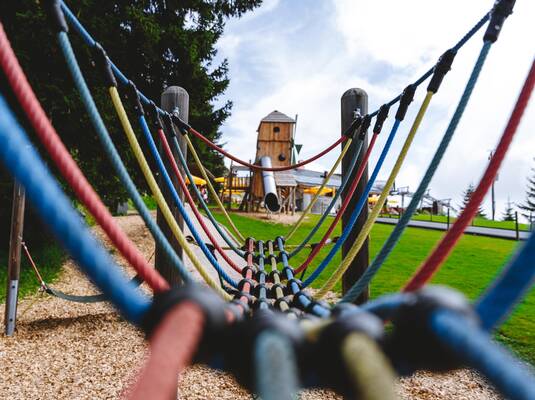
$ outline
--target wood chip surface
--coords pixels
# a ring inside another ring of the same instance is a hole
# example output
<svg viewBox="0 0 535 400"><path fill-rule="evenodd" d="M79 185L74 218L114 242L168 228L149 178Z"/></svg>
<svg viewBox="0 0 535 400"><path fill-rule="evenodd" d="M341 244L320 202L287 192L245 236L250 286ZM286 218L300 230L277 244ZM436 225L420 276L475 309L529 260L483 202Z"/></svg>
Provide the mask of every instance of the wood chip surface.
<svg viewBox="0 0 535 400"><path fill-rule="evenodd" d="M19 302L17 331L13 337L0 336L0 399L117 399L129 385L146 355L147 347L142 334L129 324L122 320L110 305L104 303L92 304L82 304L67 302L39 292ZM462 370L442 375L422 373L406 379L401 379L398 385L399 396L403 399L500 399L473 371ZM228 374L199 365L188 368L181 377L180 393L176 397L183 399L254 399ZM137 214L116 218L120 225L148 259L154 250L154 242ZM71 261L66 261L60 280L52 287L74 294L90 294L96 291ZM299 397L308 400L341 398L332 392L324 390L304 390ZM109 246L101 231L95 227L95 234Z"/></svg>

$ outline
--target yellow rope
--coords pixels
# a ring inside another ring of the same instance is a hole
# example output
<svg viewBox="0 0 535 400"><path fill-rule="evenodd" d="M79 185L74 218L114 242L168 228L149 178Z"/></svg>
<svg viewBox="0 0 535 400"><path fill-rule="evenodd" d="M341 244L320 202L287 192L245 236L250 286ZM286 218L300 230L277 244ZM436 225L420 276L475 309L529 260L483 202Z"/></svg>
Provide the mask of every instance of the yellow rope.
<svg viewBox="0 0 535 400"><path fill-rule="evenodd" d="M368 236L389 194L390 190L401 167L411 146L416 133L419 127L434 93L428 92L421 106L415 119L401 151L379 198L371 213L367 219L364 226L355 240L348 253L342 261L340 265L319 291L316 293L315 298L322 298L328 291L332 289L337 282L346 271L360 250Z"/></svg>
<svg viewBox="0 0 535 400"><path fill-rule="evenodd" d="M202 163L188 135L185 135L187 145L190 152L193 157L195 162L207 184L209 190L212 196L215 200L220 210L229 224L233 231L240 240L241 241L236 243L245 243L245 238L237 228L229 216L222 203L210 180Z"/></svg>
<svg viewBox="0 0 535 400"><path fill-rule="evenodd" d="M354 386L355 394L355 398L366 400L392 400L397 398L395 391L395 375L391 365L384 354L379 347L374 341L363 334L359 333L352 333L347 336L342 343L342 355L347 368L348 375L350 376Z"/></svg>
<svg viewBox="0 0 535 400"><path fill-rule="evenodd" d="M232 299L209 274L201 264L199 260L189 246L186 239L177 222L173 216L169 207L156 181L144 156L142 150L136 137L116 87L110 87L109 91L112 101L130 145L140 167L151 191L161 211L173 234L204 280L222 297L227 300Z"/></svg>
<svg viewBox="0 0 535 400"><path fill-rule="evenodd" d="M314 205L321 194L322 191L332 176L347 152L352 142L352 138L349 138L343 148L341 153L338 158L321 185L314 195L311 201L307 207L302 213L298 220L288 233L285 238L287 242L295 233L311 210Z"/></svg>

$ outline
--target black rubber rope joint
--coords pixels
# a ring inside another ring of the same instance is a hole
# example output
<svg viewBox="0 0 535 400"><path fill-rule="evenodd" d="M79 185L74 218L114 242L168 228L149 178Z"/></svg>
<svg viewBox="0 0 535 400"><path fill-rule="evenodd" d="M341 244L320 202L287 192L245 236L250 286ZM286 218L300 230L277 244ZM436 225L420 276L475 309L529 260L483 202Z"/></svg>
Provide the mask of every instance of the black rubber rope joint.
<svg viewBox="0 0 535 400"><path fill-rule="evenodd" d="M191 127L188 123L184 122L181 118L175 115L171 115L172 120L173 122L179 129L183 134L187 134Z"/></svg>
<svg viewBox="0 0 535 400"><path fill-rule="evenodd" d="M93 48L93 55L96 67L100 69L104 76L106 87L117 87L117 82L112 70L110 61L108 57L106 52L100 43L96 42Z"/></svg>
<svg viewBox="0 0 535 400"><path fill-rule="evenodd" d="M360 140L364 140L371 123L371 116L367 113L362 119L361 125L360 126L358 130L359 134L358 137Z"/></svg>
<svg viewBox="0 0 535 400"><path fill-rule="evenodd" d="M159 111L158 113L158 108L155 103L152 100L149 105L150 114L151 114L154 121L154 123L157 129L163 129L163 124L160 118Z"/></svg>
<svg viewBox="0 0 535 400"><path fill-rule="evenodd" d="M410 83L404 90L401 96L398 109L396 113L395 119L401 121L405 118L409 105L413 101L416 89L416 85Z"/></svg>
<svg viewBox="0 0 535 400"><path fill-rule="evenodd" d="M68 26L63 12L61 8L60 0L42 0L43 7L48 17L50 22L52 25L54 30L58 32L68 32Z"/></svg>
<svg viewBox="0 0 535 400"><path fill-rule="evenodd" d="M379 134L381 131L384 123L388 116L390 106L387 104L383 104L379 109L374 126L373 131L375 134Z"/></svg>
<svg viewBox="0 0 535 400"><path fill-rule="evenodd" d="M434 72L427 89L429 91L435 93L437 92L442 82L444 77L451 68L451 66L457 53L456 49L450 49L443 53L440 57L437 63L434 68Z"/></svg>
<svg viewBox="0 0 535 400"><path fill-rule="evenodd" d="M131 102L134 110L137 116L141 116L145 114L144 111L139 94L139 93L135 84L131 80L127 85L127 95Z"/></svg>
<svg viewBox="0 0 535 400"><path fill-rule="evenodd" d="M348 138L354 138L357 133L362 122L362 117L358 115L352 122L348 128L343 132L343 136L347 137Z"/></svg>
<svg viewBox="0 0 535 400"><path fill-rule="evenodd" d="M500 33L503 25L508 16L512 14L513 10L516 0L497 0L491 12L490 20L486 31L484 35L484 41L493 43L497 40Z"/></svg>

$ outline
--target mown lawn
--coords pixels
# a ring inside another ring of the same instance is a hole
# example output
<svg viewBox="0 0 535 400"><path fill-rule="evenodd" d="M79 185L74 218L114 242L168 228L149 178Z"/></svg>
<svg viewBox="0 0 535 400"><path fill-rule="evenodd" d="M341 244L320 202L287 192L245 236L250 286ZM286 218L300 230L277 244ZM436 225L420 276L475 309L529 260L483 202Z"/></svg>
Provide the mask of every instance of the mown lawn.
<svg viewBox="0 0 535 400"><path fill-rule="evenodd" d="M515 230L516 226L515 221L499 221L491 220L484 218L480 217L476 217L472 222L473 226L493 228ZM443 223L447 223L447 216L443 215L417 214L410 219L415 220L437 222ZM517 228L521 231L530 231L530 225L523 223L519 223ZM380 216L398 218L398 215L391 215L385 214ZM450 219L450 223L454 223L457 218L452 216Z"/></svg>
<svg viewBox="0 0 535 400"><path fill-rule="evenodd" d="M469 299L476 299L493 279L515 250L518 242L507 240L466 235L462 238L454 251L433 280L433 284L444 284L462 291ZM398 291L429 253L444 233L436 231L413 228L408 228L397 246L372 283L370 296L374 297ZM531 292L510 318L497 332L497 338L508 345L521 357L535 364L535 293ZM232 219L243 234L258 239L269 239L288 232L289 225L254 219L241 214L232 214ZM393 225L375 224L370 236L370 254L372 259L392 230ZM288 244L297 244L305 237L306 233L318 219L318 216L311 216L302 226ZM337 255L331 264L315 282L312 287L320 287L339 264L341 256ZM304 260L309 250L304 250L290 261L293 267L298 267ZM323 249L311 267L317 266L330 249ZM314 239L319 240L321 234L327 227L322 227ZM217 219L224 224L222 216L215 213ZM341 288L339 283L334 289L339 292ZM336 235L340 235L340 228L335 229Z"/></svg>
<svg viewBox="0 0 535 400"><path fill-rule="evenodd" d="M65 254L60 247L55 244L49 244L41 249L36 249L30 248L31 254L35 261L44 280L48 283L53 281L59 274L61 266L65 259ZM19 299L29 294L35 293L40 286L40 284L33 271L22 249L21 275L19 282ZM8 256L5 250L0 253L0 303L4 303L6 298L7 280L7 262Z"/></svg>

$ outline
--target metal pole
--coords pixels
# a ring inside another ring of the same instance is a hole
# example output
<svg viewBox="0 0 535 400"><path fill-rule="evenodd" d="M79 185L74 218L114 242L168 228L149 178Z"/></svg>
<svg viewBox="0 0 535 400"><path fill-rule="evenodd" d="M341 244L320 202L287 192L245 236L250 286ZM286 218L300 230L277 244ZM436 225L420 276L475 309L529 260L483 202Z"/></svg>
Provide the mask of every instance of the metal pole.
<svg viewBox="0 0 535 400"><path fill-rule="evenodd" d="M186 90L178 86L170 86L161 94L161 105L162 109L171 113L177 113L184 122L188 122L189 116L189 96ZM162 249L157 245L155 255L155 267L170 284L175 285L181 283L181 279L176 269L167 259ZM160 228L169 241L179 257L183 260L183 250L174 236L160 210L158 208L157 215L157 222ZM175 219L176 219L181 229L184 230L184 221L173 199L169 190L167 189L162 176L158 176L159 185ZM178 179L171 173L173 185L182 201L184 201L184 195L178 183ZM180 148L185 157L187 157L187 147L185 139L178 137ZM164 156L164 163L167 169L172 170L168 160ZM173 153L179 167L178 156L173 147ZM185 172L180 168L183 177ZM162 145L160 142L160 150L162 150Z"/></svg>
<svg viewBox="0 0 535 400"><path fill-rule="evenodd" d="M517 242L519 239L519 228L518 217L518 213L519 212L515 211L515 235Z"/></svg>
<svg viewBox="0 0 535 400"><path fill-rule="evenodd" d="M449 230L450 224L450 207L448 207L447 212L447 230Z"/></svg>
<svg viewBox="0 0 535 400"><path fill-rule="evenodd" d="M349 128L357 112L364 116L368 111L368 95L364 90L356 88L347 90L342 96L341 101L341 126L342 132ZM343 293L346 293L361 276L368 267L369 261L368 239L367 238L361 249L342 278L342 287ZM342 258L344 258L349 251L353 243L364 225L368 215L368 207L366 203L363 209L347 239L342 247ZM349 203L347 211L342 218L342 228L345 229L350 217L351 212L355 207L360 197L362 196L368 181L368 171L366 167L356 190ZM349 164L357 146L356 143L352 143L342 162L342 176L346 176L349 172ZM360 155L354 172L356 172L362 160L367 149L368 137L366 134ZM358 304L366 302L369 297L369 287L354 301ZM341 194L343 202L346 196L347 187ZM350 183L354 178L353 174L349 179Z"/></svg>
<svg viewBox="0 0 535 400"><path fill-rule="evenodd" d="M496 207L495 196L495 183L496 179L493 179L491 187L491 208L492 220L495 220L495 211ZM492 160L492 159L494 155L494 150L490 150L489 161Z"/></svg>
<svg viewBox="0 0 535 400"><path fill-rule="evenodd" d="M4 320L5 328L5 335L12 336L15 330L20 272L21 250L21 246L24 223L25 201L25 194L24 189L16 180L14 184L11 224L7 278L7 292L5 308L5 316Z"/></svg>

